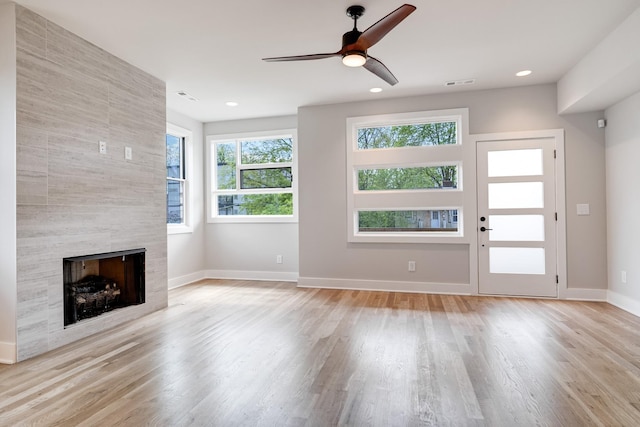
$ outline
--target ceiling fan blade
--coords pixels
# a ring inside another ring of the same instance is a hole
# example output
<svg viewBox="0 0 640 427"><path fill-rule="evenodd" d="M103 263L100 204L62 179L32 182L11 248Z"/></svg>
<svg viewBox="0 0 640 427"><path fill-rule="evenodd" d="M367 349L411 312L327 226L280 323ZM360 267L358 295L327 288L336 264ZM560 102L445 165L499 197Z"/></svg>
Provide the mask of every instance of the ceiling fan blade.
<svg viewBox="0 0 640 427"><path fill-rule="evenodd" d="M415 6L407 4L404 4L368 28L361 34L356 42L352 46L354 50L358 50L365 51L378 42L389 32L394 28L408 16L416 10Z"/></svg>
<svg viewBox="0 0 640 427"><path fill-rule="evenodd" d="M368 56L366 63L362 66L366 69L379 77L392 86L399 82L398 80L384 64L378 60L370 56Z"/></svg>
<svg viewBox="0 0 640 427"><path fill-rule="evenodd" d="M263 61L272 62L294 61L307 60L314 60L327 58L341 55L339 51L335 53L329 53L317 54L303 55L291 56L279 57L263 58Z"/></svg>

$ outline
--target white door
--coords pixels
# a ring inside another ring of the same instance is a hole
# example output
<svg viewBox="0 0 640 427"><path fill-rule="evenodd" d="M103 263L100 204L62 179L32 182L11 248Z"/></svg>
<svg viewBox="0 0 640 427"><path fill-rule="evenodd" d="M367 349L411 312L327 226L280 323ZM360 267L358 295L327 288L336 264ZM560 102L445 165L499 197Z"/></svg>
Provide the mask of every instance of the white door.
<svg viewBox="0 0 640 427"><path fill-rule="evenodd" d="M556 174L555 159L556 137L479 141L477 145L478 237L478 255L479 293L519 296L557 297L557 253Z"/></svg>

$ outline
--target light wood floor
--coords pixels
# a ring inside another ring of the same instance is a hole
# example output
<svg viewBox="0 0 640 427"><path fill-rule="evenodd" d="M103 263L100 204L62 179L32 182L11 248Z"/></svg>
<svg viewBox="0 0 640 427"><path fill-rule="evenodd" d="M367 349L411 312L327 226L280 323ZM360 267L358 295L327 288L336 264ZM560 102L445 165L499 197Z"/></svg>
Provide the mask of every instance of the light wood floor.
<svg viewBox="0 0 640 427"><path fill-rule="evenodd" d="M444 426L640 426L640 319L607 304L541 300L300 289L289 283L236 281L208 281L171 291L169 308L17 365L0 365L0 426L30 425L223 426L321 426L344 425L407 426L429 425Z"/></svg>

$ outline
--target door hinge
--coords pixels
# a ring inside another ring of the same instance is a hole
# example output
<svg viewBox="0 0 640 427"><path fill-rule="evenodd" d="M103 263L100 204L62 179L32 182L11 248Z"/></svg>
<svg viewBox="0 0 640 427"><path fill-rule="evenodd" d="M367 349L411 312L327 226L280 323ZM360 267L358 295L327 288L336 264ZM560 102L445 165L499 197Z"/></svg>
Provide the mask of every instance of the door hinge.
<svg viewBox="0 0 640 427"><path fill-rule="evenodd" d="M556 284L560 283L559 282L559 277L560 276L556 275Z"/></svg>
<svg viewBox="0 0 640 427"><path fill-rule="evenodd" d="M554 159L558 158L557 157L557 152L554 148L553 155Z"/></svg>
<svg viewBox="0 0 640 427"><path fill-rule="evenodd" d="M558 221L558 214L559 213L555 212L555 221Z"/></svg>

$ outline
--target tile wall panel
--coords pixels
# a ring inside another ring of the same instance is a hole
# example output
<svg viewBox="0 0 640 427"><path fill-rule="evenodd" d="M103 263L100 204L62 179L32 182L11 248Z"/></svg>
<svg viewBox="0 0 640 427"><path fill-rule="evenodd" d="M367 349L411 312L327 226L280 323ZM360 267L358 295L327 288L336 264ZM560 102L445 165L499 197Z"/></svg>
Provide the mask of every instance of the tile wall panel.
<svg viewBox="0 0 640 427"><path fill-rule="evenodd" d="M164 307L167 303L167 250L165 192L166 179L164 134L166 125L165 83L20 6L16 6L17 68L17 234L18 270L18 359L23 360ZM62 258L146 247L146 304L121 309L64 329ZM133 160L124 160L124 147L132 147ZM107 154L99 154L99 141L107 141Z"/></svg>

